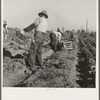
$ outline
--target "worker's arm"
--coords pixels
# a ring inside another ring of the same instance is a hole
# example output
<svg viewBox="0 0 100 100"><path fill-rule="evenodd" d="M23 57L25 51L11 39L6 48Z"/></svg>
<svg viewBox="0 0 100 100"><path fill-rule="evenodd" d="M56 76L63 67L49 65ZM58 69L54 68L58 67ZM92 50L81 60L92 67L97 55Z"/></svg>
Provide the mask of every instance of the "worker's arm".
<svg viewBox="0 0 100 100"><path fill-rule="evenodd" d="M25 33L30 31L35 28L36 28L36 26L33 22L32 24L28 26L28 27L23 29L19 32L22 32L20 33L24 35Z"/></svg>
<svg viewBox="0 0 100 100"><path fill-rule="evenodd" d="M35 28L36 28L36 27L35 23L32 23L32 24L28 26L29 27L22 29L25 31L23 32L28 32Z"/></svg>
<svg viewBox="0 0 100 100"><path fill-rule="evenodd" d="M37 27L37 26L40 22L40 18L38 18L33 22L35 23L33 23L26 28L23 29L24 32L28 32Z"/></svg>

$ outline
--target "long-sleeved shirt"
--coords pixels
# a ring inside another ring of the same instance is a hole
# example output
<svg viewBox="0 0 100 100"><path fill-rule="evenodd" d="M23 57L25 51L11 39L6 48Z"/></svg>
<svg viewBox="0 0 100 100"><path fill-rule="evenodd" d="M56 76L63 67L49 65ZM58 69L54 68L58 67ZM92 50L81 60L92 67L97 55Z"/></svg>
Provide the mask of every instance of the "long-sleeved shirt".
<svg viewBox="0 0 100 100"><path fill-rule="evenodd" d="M30 31L35 28L36 31L38 31L46 33L47 29L47 25L48 27L47 23L46 18L42 17L37 17L39 18L35 18L37 19L33 22L35 23L33 23L29 26L26 28L24 28L25 33L26 32Z"/></svg>

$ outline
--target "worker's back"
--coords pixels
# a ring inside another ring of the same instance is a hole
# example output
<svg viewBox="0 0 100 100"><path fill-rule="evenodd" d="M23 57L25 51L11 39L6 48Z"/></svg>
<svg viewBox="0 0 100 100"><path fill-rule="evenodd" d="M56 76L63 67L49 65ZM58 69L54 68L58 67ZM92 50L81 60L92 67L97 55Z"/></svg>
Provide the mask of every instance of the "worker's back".
<svg viewBox="0 0 100 100"><path fill-rule="evenodd" d="M56 37L58 40L60 42L62 34L59 32L53 31L52 34L53 32L56 36Z"/></svg>

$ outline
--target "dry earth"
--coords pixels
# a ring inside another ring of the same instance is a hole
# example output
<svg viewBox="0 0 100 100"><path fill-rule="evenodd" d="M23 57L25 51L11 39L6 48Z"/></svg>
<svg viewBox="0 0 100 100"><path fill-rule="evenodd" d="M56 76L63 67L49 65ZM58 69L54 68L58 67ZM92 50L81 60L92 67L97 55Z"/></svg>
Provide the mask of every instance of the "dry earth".
<svg viewBox="0 0 100 100"><path fill-rule="evenodd" d="M25 60L25 56L28 52L30 46L31 40L29 37L21 36L21 34L17 33L16 33L13 35L8 35L10 36L8 41L4 41L3 58L3 86L6 87L67 87L65 88L79 87L77 83L76 82L77 78L76 75L77 73L75 65L77 64L77 44L74 40L73 43L73 50L65 50L54 52L51 50L49 46L46 46L42 48L43 56L42 54L44 64L44 68L40 68L36 69L33 73L29 74L25 74L24 72L27 68L26 67ZM11 32L13 33L13 31Z"/></svg>

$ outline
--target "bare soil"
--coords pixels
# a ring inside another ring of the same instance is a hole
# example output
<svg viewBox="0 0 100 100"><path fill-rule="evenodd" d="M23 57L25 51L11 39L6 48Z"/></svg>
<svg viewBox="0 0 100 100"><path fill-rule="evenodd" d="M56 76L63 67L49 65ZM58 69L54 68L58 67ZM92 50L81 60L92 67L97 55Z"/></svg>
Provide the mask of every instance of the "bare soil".
<svg viewBox="0 0 100 100"><path fill-rule="evenodd" d="M45 47L42 48L43 55L42 56L44 64L44 67L42 68L40 67L33 72L34 73L29 74L25 74L25 70L27 70L25 62L25 55L28 54L29 47L31 42L30 38L26 38L26 37L22 39L18 38L21 36L17 35L16 39L15 36L12 38L8 40L10 41L4 42L4 49L3 56L4 54L3 61L3 86L6 87L63 87L70 88L75 87L73 88L79 87L77 83L76 84L77 76L76 78L77 73L75 65L77 64L77 45L76 41L73 41L73 49L71 50L65 50L54 52L51 50L49 46Z"/></svg>

